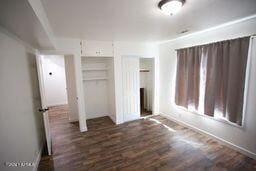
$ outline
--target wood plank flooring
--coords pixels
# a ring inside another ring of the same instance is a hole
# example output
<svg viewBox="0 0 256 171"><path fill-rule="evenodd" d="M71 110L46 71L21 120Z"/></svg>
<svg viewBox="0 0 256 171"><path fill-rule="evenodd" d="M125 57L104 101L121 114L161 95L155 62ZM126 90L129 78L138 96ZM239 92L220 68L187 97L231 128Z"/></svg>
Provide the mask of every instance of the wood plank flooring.
<svg viewBox="0 0 256 171"><path fill-rule="evenodd" d="M43 156L38 169L43 171L50 170L98 170L102 171L113 170L158 170L162 171L177 170L196 170L223 171L227 170L242 171L249 171L256 170L256 161L222 145L210 138L204 135L198 133L160 116L154 116L147 118L122 124L117 126L107 117L93 119L87 121L88 127L88 131L84 133L80 133L78 123L68 123L67 106L62 106L51 108L49 112L50 116L51 133L53 140L53 154L51 157Z"/></svg>

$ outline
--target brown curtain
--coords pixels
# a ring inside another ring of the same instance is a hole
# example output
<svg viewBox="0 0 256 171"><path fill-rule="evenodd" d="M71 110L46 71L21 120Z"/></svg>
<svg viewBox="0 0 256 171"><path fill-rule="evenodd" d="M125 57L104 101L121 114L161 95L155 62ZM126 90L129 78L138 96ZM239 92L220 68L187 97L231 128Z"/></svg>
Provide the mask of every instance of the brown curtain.
<svg viewBox="0 0 256 171"><path fill-rule="evenodd" d="M246 70L247 60L249 45L249 37L242 38L214 43L206 45L177 50L177 62L176 85L175 101L177 105L185 107L192 106L197 110L200 102L203 107L203 113L208 116L224 118L231 122L241 125L242 121L244 90ZM201 94L203 95L203 99L199 99L200 95Z"/></svg>
<svg viewBox="0 0 256 171"><path fill-rule="evenodd" d="M187 108L189 104L194 106L197 110L199 103L199 87L200 71L200 67L201 55L199 51L199 47L194 47L196 48L192 48L182 49L178 51L177 66L176 88L176 94L175 98L176 104Z"/></svg>

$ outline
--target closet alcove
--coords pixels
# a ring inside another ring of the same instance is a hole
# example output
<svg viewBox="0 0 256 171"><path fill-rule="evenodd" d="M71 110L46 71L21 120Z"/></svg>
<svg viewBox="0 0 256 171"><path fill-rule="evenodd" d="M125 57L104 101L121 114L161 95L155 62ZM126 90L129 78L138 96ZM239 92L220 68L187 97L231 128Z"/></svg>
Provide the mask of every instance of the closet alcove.
<svg viewBox="0 0 256 171"><path fill-rule="evenodd" d="M113 57L82 57L81 60L82 75L83 83L84 96L85 106L86 119L99 118L97 117L109 116L115 123L115 96L114 73L114 62Z"/></svg>

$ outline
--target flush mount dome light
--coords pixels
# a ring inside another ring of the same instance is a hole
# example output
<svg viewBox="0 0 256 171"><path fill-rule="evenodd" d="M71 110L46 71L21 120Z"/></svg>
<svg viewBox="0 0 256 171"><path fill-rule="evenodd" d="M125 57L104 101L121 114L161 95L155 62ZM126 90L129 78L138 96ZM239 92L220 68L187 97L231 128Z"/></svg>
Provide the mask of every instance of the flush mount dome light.
<svg viewBox="0 0 256 171"><path fill-rule="evenodd" d="M173 15L177 13L181 8L185 2L185 0L164 0L160 1L158 5L159 7L163 12L164 13L168 15Z"/></svg>

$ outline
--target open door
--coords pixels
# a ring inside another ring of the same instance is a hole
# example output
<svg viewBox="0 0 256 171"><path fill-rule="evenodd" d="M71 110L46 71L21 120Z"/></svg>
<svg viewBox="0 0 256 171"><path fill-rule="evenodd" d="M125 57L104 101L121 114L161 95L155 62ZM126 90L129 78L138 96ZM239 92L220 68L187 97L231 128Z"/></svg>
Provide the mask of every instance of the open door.
<svg viewBox="0 0 256 171"><path fill-rule="evenodd" d="M139 70L139 58L133 57L123 57L122 61L122 65L123 71L122 70L123 76L123 105L124 107L123 112L124 116L123 117L125 122L137 119L141 118L140 117L140 89Z"/></svg>
<svg viewBox="0 0 256 171"><path fill-rule="evenodd" d="M78 115L79 111L78 108L77 93L76 82L75 65L74 56L70 55L65 55L65 64L66 82L67 94L69 110L69 122L72 122L79 121L79 117Z"/></svg>
<svg viewBox="0 0 256 171"><path fill-rule="evenodd" d="M42 57L39 55L36 56L37 68L38 75L39 87L41 99L41 108L37 110L39 110L42 113L43 117L45 133L47 145L48 153L48 155L51 155L51 149L52 151L51 144L51 140L50 129L48 113L48 108L46 104L45 91L43 81L42 61Z"/></svg>

